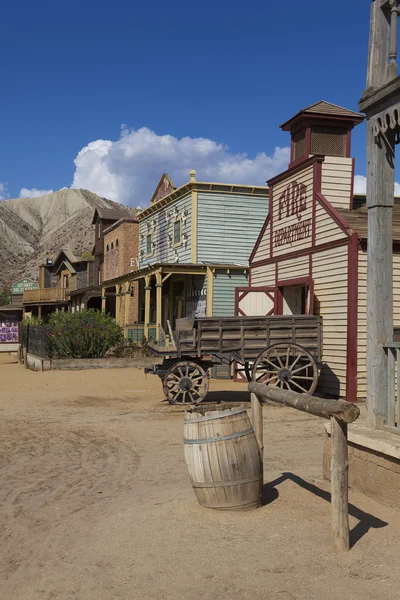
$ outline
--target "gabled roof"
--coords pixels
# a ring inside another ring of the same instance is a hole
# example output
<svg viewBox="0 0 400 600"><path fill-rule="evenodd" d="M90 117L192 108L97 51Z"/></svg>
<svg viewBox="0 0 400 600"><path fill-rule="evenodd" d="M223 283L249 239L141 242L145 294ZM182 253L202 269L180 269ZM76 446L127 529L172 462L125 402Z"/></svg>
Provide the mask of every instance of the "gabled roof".
<svg viewBox="0 0 400 600"><path fill-rule="evenodd" d="M83 260L75 256L71 249L66 247L61 249L60 250L57 255L53 261L52 265L55 266L63 254L65 258L66 259L71 263L75 263L80 262Z"/></svg>
<svg viewBox="0 0 400 600"><path fill-rule="evenodd" d="M92 222L93 225L97 222L97 218L104 220L116 221L124 217L136 217L136 209L127 207L121 205L120 207L116 206L113 208L96 208L95 211Z"/></svg>
<svg viewBox="0 0 400 600"><path fill-rule="evenodd" d="M177 189L175 184L167 173L163 173L158 184L154 193L150 201L150 205L151 204L171 193L173 191Z"/></svg>
<svg viewBox="0 0 400 600"><path fill-rule="evenodd" d="M314 117L318 118L323 117L332 117L336 119L352 122L355 124L361 123L365 117L361 114L322 100L303 109L296 114L296 115L280 126L284 131L290 130L290 125L301 117Z"/></svg>
<svg viewBox="0 0 400 600"><path fill-rule="evenodd" d="M63 265L65 265L65 266L71 274L76 274L76 270L75 269L72 265L70 261L67 259L61 261L55 273L56 274L59 272Z"/></svg>

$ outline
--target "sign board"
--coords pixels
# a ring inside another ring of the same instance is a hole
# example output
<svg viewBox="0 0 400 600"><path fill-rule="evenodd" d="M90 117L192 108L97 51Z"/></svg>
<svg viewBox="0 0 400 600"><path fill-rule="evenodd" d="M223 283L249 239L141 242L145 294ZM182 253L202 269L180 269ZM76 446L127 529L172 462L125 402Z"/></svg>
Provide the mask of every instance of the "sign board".
<svg viewBox="0 0 400 600"><path fill-rule="evenodd" d="M12 295L19 295L23 294L24 290L31 290L38 289L39 287L38 283L32 280L28 279L23 279L13 284L12 289Z"/></svg>
<svg viewBox="0 0 400 600"><path fill-rule="evenodd" d="M18 343L19 339L19 335L18 322L6 319L0 319L0 344L5 343Z"/></svg>

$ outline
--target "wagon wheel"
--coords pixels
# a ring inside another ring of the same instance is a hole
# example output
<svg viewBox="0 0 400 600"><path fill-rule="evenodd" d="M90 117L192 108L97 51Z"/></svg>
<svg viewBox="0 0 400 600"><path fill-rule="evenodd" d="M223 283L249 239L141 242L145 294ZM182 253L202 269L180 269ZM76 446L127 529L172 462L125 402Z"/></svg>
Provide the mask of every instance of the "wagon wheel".
<svg viewBox="0 0 400 600"><path fill-rule="evenodd" d="M278 343L269 347L259 355L254 364L252 372L253 381L276 387L301 393L312 394L317 386L318 374L318 368L314 357L305 349L297 344L291 343Z"/></svg>
<svg viewBox="0 0 400 600"><path fill-rule="evenodd" d="M170 368L163 379L163 387L166 398L170 404L186 403L195 404L199 404L205 397L208 391L209 383L209 379L205 370L199 365L193 362L187 361L183 361L177 363Z"/></svg>

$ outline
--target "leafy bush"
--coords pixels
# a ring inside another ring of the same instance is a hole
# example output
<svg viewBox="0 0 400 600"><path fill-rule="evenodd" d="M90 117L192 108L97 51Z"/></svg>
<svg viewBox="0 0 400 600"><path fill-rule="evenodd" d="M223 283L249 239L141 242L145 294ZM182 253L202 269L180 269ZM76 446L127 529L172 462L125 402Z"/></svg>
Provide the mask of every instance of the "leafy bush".
<svg viewBox="0 0 400 600"><path fill-rule="evenodd" d="M38 318L38 317L33 316L31 317L26 317L22 320L22 324L25 328L27 325L34 326L38 326L43 324L43 320Z"/></svg>
<svg viewBox="0 0 400 600"><path fill-rule="evenodd" d="M47 330L49 355L58 358L102 358L110 347L119 345L123 340L123 331L110 316L93 309L73 313L61 311L50 315Z"/></svg>

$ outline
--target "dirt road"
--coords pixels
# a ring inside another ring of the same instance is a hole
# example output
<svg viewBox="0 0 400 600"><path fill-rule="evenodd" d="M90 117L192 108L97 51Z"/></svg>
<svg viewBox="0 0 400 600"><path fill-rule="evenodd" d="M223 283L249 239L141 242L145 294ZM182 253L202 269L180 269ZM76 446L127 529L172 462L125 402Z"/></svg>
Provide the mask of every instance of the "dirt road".
<svg viewBox="0 0 400 600"><path fill-rule="evenodd" d="M395 511L354 492L350 494L353 549L347 555L336 555L330 548L330 508L326 493L329 488L321 477L323 422L286 408L265 407L265 481L277 483L266 490L269 503L259 510L245 513L220 513L198 507L189 483L183 458L181 409L163 405L159 379L132 369L36 373L24 370L7 355L0 355L0 430L2 451L0 458L0 587L2 600L229 600L233 598L259 600L350 600L398 600L399 584L400 517ZM245 386L231 382L212 381L213 397L246 399Z"/></svg>

